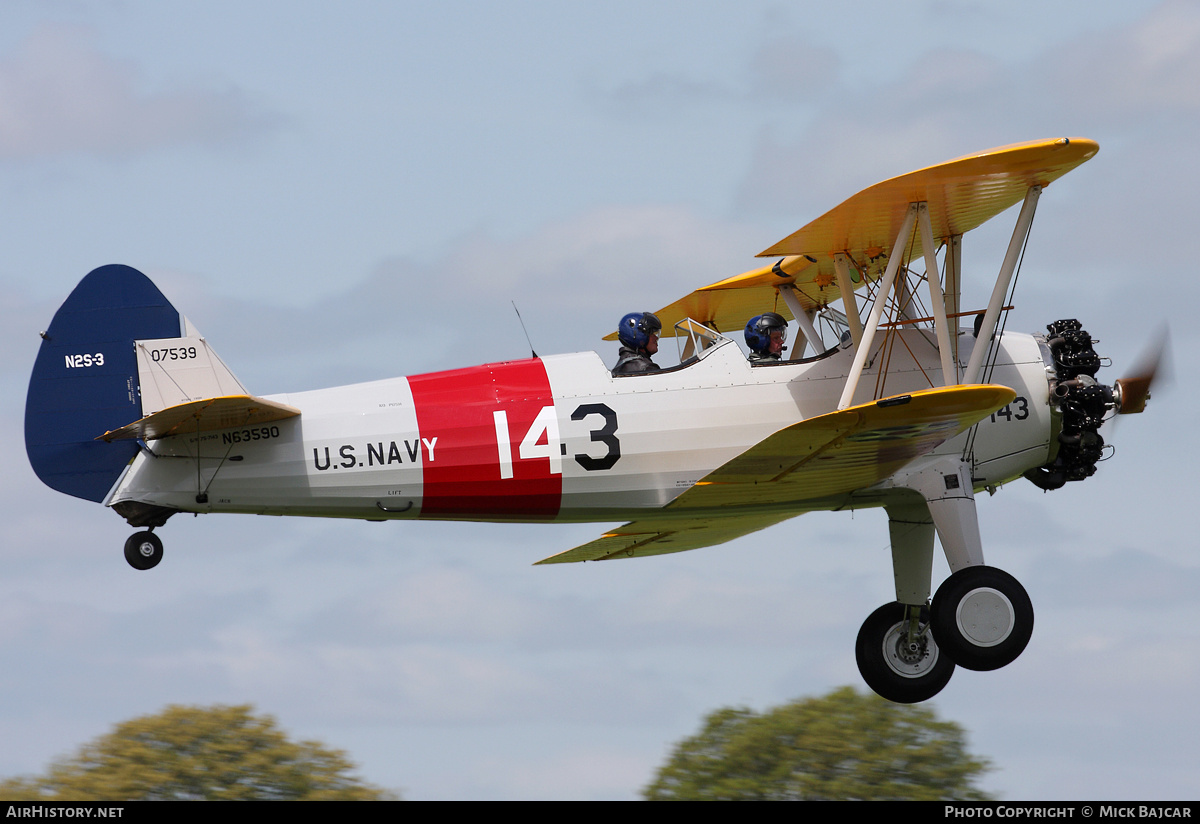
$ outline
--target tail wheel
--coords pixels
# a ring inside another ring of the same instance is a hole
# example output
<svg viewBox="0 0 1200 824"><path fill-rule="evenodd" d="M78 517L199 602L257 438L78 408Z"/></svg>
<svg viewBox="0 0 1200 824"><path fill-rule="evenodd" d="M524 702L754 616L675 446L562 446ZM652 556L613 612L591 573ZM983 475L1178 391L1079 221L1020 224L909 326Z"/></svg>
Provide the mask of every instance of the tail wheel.
<svg viewBox="0 0 1200 824"><path fill-rule="evenodd" d="M986 671L1001 668L1016 659L1026 647L1032 635L1034 616L1032 604L1024 588L1013 576L996 568L980 565L965 568L951 575L938 589L933 599L931 609L933 634L944 652L957 664L971 670Z"/></svg>
<svg viewBox="0 0 1200 824"><path fill-rule="evenodd" d="M870 688L884 698L897 703L916 703L930 699L943 689L953 674L955 665L949 657L941 653L929 627L929 609L922 606L915 615L909 613L918 609L894 601L875 610L862 625L856 643L856 658L861 675Z"/></svg>
<svg viewBox="0 0 1200 824"><path fill-rule="evenodd" d="M126 560L134 568L140 570L147 570L153 568L163 559L163 545L160 539L150 531L143 531L130 536L125 543L124 550Z"/></svg>

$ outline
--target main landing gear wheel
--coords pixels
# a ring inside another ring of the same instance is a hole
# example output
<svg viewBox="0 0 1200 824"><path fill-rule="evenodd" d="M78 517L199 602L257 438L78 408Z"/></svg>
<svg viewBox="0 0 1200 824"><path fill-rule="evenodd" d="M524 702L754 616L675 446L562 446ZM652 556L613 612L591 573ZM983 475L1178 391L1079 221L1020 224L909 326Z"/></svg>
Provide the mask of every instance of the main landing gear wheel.
<svg viewBox="0 0 1200 824"><path fill-rule="evenodd" d="M147 570L153 568L163 559L163 545L160 539L150 531L143 531L130 536L125 543L124 551L127 562L134 568L140 570Z"/></svg>
<svg viewBox="0 0 1200 824"><path fill-rule="evenodd" d="M950 576L938 589L933 599L931 609L933 633L945 653L957 664L971 670L988 671L1000 668L1014 661L1025 648L1032 635L1034 617L1032 604L1023 586L1012 575L992 567L980 565L962 569Z"/></svg>
<svg viewBox="0 0 1200 824"><path fill-rule="evenodd" d="M859 632L856 644L856 658L861 675L870 688L884 698L897 703L917 703L930 699L943 689L953 674L955 665L948 656L941 653L929 628L929 609L921 606L916 631L911 638L909 622L906 618L907 606L894 602L880 607L867 618Z"/></svg>

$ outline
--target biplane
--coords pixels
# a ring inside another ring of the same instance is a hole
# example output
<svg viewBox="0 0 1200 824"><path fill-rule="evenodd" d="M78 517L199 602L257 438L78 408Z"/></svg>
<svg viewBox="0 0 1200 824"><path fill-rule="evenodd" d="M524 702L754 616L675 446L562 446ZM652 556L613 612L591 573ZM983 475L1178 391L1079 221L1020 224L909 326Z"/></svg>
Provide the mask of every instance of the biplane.
<svg viewBox="0 0 1200 824"><path fill-rule="evenodd" d="M1041 192L1096 153L1097 143L1072 137L1012 145L964 157L884 181L859 193L763 252L770 264L698 289L655 313L679 348L679 363L653 372L615 376L595 352L531 358L321 390L259 396L244 387L193 325L138 271L118 264L95 269L80 282L43 333L25 407L27 452L36 474L55 490L106 505L139 530L125 542L125 559L138 570L156 566L164 551L156 530L176 513L237 513L395 520L418 518L542 522L623 522L590 542L537 562L546 564L631 558L715 546L810 511L883 507L889 520L896 597L865 619L855 651L863 680L888 700L917 703L938 693L958 666L987 671L1011 663L1030 641L1034 617L1028 593L1011 575L985 564L974 495L1023 477L1048 491L1092 475L1105 447L1098 430L1109 414L1142 411L1154 370L1104 385L1094 377L1101 364L1089 335L1075 319L1050 323L1045 334L1019 334L1004 329L1009 292ZM986 305L963 307L962 235L1019 203L1016 225ZM769 311L780 313L796 330L796 343L785 360L750 363L734 338L752 316ZM930 598L935 533L953 572Z"/></svg>

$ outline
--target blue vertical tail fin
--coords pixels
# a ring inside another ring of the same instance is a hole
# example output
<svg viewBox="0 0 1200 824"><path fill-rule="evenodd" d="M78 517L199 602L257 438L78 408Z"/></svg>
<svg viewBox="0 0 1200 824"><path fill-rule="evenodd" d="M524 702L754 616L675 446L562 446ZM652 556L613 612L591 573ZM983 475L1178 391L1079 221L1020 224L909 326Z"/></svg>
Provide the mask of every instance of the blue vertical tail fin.
<svg viewBox="0 0 1200 824"><path fill-rule="evenodd" d="M101 503L139 448L133 441L99 442L96 437L143 417L135 341L183 336L183 318L147 277L129 266L109 265L95 269L81 281L58 310L43 337L28 390L25 421L27 455L36 474L47 486L76 497Z"/></svg>

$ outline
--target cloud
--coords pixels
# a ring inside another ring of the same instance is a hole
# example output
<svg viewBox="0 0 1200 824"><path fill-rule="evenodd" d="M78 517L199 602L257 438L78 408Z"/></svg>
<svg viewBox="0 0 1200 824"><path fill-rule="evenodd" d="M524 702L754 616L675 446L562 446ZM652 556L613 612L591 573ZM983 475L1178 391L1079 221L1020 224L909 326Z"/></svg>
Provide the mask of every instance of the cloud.
<svg viewBox="0 0 1200 824"><path fill-rule="evenodd" d="M703 217L682 206L601 207L547 225L512 240L499 240L481 231L459 238L446 258L428 264L404 258L385 258L365 277L305 308L286 308L221 297L214 288L204 289L204 278L177 272L147 271L178 310L192 319L238 376L254 392L294 391L528 356L529 347L511 304L515 301L539 355L596 349L608 358L617 348L600 340L627 311L657 309L701 286L760 265L752 255L772 239L742 225ZM11 309L15 322L23 310L15 306Z"/></svg>
<svg viewBox="0 0 1200 824"><path fill-rule="evenodd" d="M95 48L90 31L70 26L43 26L22 43L11 56L0 60L0 161L26 160L62 155L89 155L107 158L127 158L168 146L197 145L212 147L241 142L278 126L282 120L233 87L221 91L193 88L154 92L146 90L147 79L132 62L102 54Z"/></svg>
<svg viewBox="0 0 1200 824"><path fill-rule="evenodd" d="M821 211L863 187L895 174L987 147L1025 140L1066 135L1127 139L1153 132L1156 143L1174 146L1176 134L1193 135L1200 110L1200 92L1192 81L1200 72L1200 6L1187 2L1166 2L1129 27L1082 36L1024 62L1012 64L966 49L929 50L898 78L841 96L813 118L812 125L794 138L763 130L739 199L744 207L756 211L797 208L797 193L808 195Z"/></svg>
<svg viewBox="0 0 1200 824"><path fill-rule="evenodd" d="M722 112L726 118L731 110L749 113L760 111L764 104L772 108L775 117L787 118L823 100L836 100L841 94L842 61L831 47L804 44L798 47L793 36L777 36L755 45L748 63L733 77L710 78L693 71L654 71L608 88L598 86L589 90L609 111L648 118L675 118L686 112Z"/></svg>
<svg viewBox="0 0 1200 824"><path fill-rule="evenodd" d="M1070 108L1081 108L1124 124L1134 114L1151 117L1180 112L1195 113L1200 107L1200 90L1194 81L1200 74L1200 5L1182 0L1173 0L1158 7L1132 28L1112 32L1101 38L1081 41L1057 54L1051 62L1056 70L1047 79L1061 90L1063 99L1073 101Z"/></svg>
<svg viewBox="0 0 1200 824"><path fill-rule="evenodd" d="M638 80L621 83L610 91L597 91L601 98L617 110L646 114L663 111L675 111L684 106L724 101L736 98L738 93L725 84L700 79L679 74L657 72Z"/></svg>
<svg viewBox="0 0 1200 824"><path fill-rule="evenodd" d="M755 52L750 64L753 95L771 98L777 103L793 100L803 102L837 90L841 65L839 58L831 48L819 46L797 46L794 37L783 36L771 39Z"/></svg>

